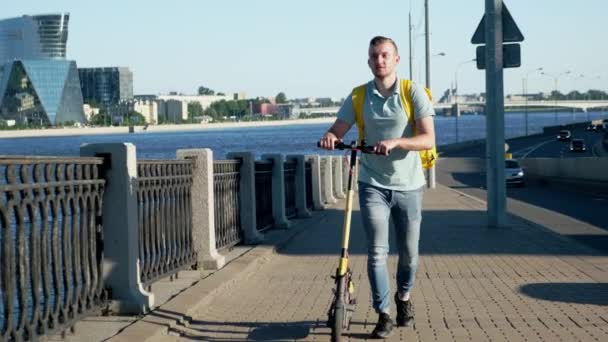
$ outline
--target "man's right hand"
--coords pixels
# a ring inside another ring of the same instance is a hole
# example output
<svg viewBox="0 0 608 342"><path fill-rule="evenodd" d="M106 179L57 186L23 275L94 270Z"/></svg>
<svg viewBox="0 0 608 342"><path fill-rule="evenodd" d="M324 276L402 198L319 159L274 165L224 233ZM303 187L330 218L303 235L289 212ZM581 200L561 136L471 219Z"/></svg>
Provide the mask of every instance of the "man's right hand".
<svg viewBox="0 0 608 342"><path fill-rule="evenodd" d="M320 147L324 149L330 150L334 150L336 143L340 141L336 136L336 135L331 132L327 131L324 135L319 142Z"/></svg>

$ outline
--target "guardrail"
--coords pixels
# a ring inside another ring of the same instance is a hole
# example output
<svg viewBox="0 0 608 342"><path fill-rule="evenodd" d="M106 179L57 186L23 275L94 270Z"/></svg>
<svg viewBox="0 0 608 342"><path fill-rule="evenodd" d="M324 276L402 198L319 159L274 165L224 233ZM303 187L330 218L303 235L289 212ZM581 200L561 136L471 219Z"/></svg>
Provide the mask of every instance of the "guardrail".
<svg viewBox="0 0 608 342"><path fill-rule="evenodd" d="M314 206L313 199L313 187L312 162L309 160L305 162L305 167L306 197L306 207L308 210L312 210Z"/></svg>
<svg viewBox="0 0 608 342"><path fill-rule="evenodd" d="M273 162L265 160L266 161L255 161L255 189L256 207L257 229L261 231L267 230L273 226L274 220L272 206L272 176Z"/></svg>
<svg viewBox="0 0 608 342"><path fill-rule="evenodd" d="M214 208L215 226L216 248L219 250L232 247L242 241L242 231L240 217L239 192L241 162L237 160L216 160L213 166L214 176Z"/></svg>
<svg viewBox="0 0 608 342"><path fill-rule="evenodd" d="M159 279L175 273L181 269L192 266L196 261L196 252L193 246L193 242L191 206L191 193L193 166L192 160L143 160L137 162L137 199L138 211L140 274L141 280L144 285L148 285Z"/></svg>
<svg viewBox="0 0 608 342"><path fill-rule="evenodd" d="M285 211L287 219L291 219L297 216L296 201L296 169L297 163L295 159L291 159L284 162L284 172L285 194Z"/></svg>
<svg viewBox="0 0 608 342"><path fill-rule="evenodd" d="M1 268L0 294L0 338L4 341L36 340L38 336L55 333L71 327L76 321L105 307L106 299L102 281L103 244L101 212L105 180L100 178L101 158L6 157L0 157L0 262Z"/></svg>
<svg viewBox="0 0 608 342"><path fill-rule="evenodd" d="M275 227L288 229L290 225L286 218L309 217L313 205L321 210L319 195L322 189L332 189L331 167L327 169L326 178L320 179L318 156L308 160L303 156L291 156L286 162L280 154L256 161L253 153L247 152L235 159L213 161L212 151L207 149L177 150L178 160L137 160L134 145L127 143L82 145L81 154L91 157L68 158L46 157L0 157L0 341L28 341L72 328L77 320L100 311L123 314L142 314L154 308L153 283L164 277L173 277L179 270L187 268L216 269L225 266L225 258L219 253L239 243L261 243L264 238L263 231Z"/></svg>

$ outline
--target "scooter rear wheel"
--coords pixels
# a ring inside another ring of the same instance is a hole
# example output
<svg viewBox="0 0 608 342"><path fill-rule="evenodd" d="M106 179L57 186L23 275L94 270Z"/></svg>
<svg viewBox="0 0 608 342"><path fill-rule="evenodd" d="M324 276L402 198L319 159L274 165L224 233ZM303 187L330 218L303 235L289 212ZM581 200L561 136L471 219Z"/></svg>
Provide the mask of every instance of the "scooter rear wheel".
<svg viewBox="0 0 608 342"><path fill-rule="evenodd" d="M347 275L342 276L337 279L336 284L337 286L335 294L335 298L331 312L330 327L332 332L331 339L333 342L337 342L341 340L341 337L346 325L345 322L345 317L347 313L347 306L350 297L347 286L349 279L348 272Z"/></svg>

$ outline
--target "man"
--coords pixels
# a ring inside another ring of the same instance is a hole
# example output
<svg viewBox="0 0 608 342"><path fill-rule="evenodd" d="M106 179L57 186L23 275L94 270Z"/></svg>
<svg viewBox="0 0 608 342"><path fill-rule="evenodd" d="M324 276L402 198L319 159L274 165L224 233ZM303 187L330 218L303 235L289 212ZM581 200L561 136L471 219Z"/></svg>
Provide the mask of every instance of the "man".
<svg viewBox="0 0 608 342"><path fill-rule="evenodd" d="M407 326L413 319L413 308L410 298L410 292L413 287L418 260L418 247L420 231L422 198L425 179L418 151L430 149L435 146L435 139L433 118L434 110L424 88L413 83L411 87L411 102L409 108L414 108L416 135L404 109L408 108L401 99L400 93L402 84L395 73L400 60L397 47L392 39L379 36L371 40L368 51L368 64L375 78L365 86L362 116L366 144L373 145L379 155L365 154L361 156L359 183L359 194L362 219L367 238L368 258L368 275L372 291L373 307L379 315L378 323L372 333L372 338L387 338L394 326L390 314L390 299L389 276L386 263L389 246L389 216L393 219L399 258L397 269L397 290L394 297L397 308L396 322L398 326ZM321 147L330 150L340 141L356 121L352 92L338 112L336 121L320 140Z"/></svg>

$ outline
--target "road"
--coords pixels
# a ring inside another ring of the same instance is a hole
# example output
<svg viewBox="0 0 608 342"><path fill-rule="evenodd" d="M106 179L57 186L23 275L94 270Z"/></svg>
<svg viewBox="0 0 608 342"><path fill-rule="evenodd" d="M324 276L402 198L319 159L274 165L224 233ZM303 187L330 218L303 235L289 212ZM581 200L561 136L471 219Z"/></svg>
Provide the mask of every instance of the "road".
<svg viewBox="0 0 608 342"><path fill-rule="evenodd" d="M541 183L537 181L527 181L524 188L507 188L507 209L513 214L535 220L541 220L545 217L551 217L551 212L560 214L560 221L555 223L558 233L567 236L604 252L608 252L608 216L605 212L608 208L608 193L602 190L582 189L566 185ZM440 183L485 201L487 199L485 173L478 170L472 170L458 157L482 157L485 150L483 146L442 156L437 167L437 181ZM580 153L574 153L564 150L570 145L566 142L558 142L554 136L539 136L526 139L518 139L510 144L515 157L546 157L591 156L590 152ZM575 138L581 136L595 142L604 134L582 131L572 133Z"/></svg>
<svg viewBox="0 0 608 342"><path fill-rule="evenodd" d="M589 157L594 156L591 148L602 139L604 132L589 132L583 129L572 130L572 137L577 138L584 139L588 150L584 152L571 152L569 149L570 145L569 141L558 141L555 135L551 135L535 136L523 139L513 139L506 141L509 145L509 150L515 159L526 158L539 158L543 157L556 158ZM473 148L452 153L445 154L444 157L481 157L485 156L485 145L481 145Z"/></svg>

